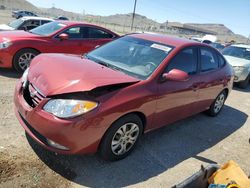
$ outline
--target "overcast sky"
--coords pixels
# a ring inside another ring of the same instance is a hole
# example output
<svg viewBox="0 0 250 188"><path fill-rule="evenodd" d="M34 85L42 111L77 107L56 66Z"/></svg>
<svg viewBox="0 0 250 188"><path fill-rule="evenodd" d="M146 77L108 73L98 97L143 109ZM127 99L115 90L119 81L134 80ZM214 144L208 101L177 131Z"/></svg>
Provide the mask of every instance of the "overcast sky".
<svg viewBox="0 0 250 188"><path fill-rule="evenodd" d="M250 33L250 0L208 0L204 1L198 0L137 0L137 6L136 13L139 13L159 22L172 21L176 21L184 23L220 23L225 25L234 32L248 37ZM65 10L80 13L100 15L111 15L119 13L121 14L126 13L131 13L133 10L134 0L41 0L27 0L36 6L49 8L54 5L57 8L61 8Z"/></svg>

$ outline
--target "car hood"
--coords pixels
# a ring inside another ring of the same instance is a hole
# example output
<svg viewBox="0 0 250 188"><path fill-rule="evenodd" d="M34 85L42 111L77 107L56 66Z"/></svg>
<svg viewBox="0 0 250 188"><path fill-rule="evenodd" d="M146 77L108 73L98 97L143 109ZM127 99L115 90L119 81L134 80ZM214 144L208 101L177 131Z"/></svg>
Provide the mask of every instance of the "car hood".
<svg viewBox="0 0 250 188"><path fill-rule="evenodd" d="M15 29L5 24L0 24L0 31L6 31L13 30Z"/></svg>
<svg viewBox="0 0 250 188"><path fill-rule="evenodd" d="M224 56L230 65L231 64L233 66L241 66L250 67L250 60L245 59L241 58L234 57L232 56L224 55Z"/></svg>
<svg viewBox="0 0 250 188"><path fill-rule="evenodd" d="M86 91L89 91L98 87L118 84L125 83L134 83L140 80L135 78L118 71L116 71L79 56L74 55L62 54L43 54L34 58L30 66L28 77L28 79L44 96L48 96L67 93Z"/></svg>
<svg viewBox="0 0 250 188"><path fill-rule="evenodd" d="M24 38L37 38L41 37L40 35L36 35L29 32L24 31L20 30L16 30L9 32L10 31L6 31L0 32L0 39L1 41L4 37L5 38L9 40L12 40Z"/></svg>

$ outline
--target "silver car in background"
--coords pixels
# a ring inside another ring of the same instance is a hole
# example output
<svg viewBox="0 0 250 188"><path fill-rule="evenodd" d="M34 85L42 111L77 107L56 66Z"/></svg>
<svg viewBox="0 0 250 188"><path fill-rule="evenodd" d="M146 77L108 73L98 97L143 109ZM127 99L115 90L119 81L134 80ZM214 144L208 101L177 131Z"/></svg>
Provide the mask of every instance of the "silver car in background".
<svg viewBox="0 0 250 188"><path fill-rule="evenodd" d="M222 53L228 62L232 65L235 72L235 75L234 82L236 82L240 88L244 88L243 89L247 87L250 79L250 45L240 44L236 44L227 47L222 50Z"/></svg>
<svg viewBox="0 0 250 188"><path fill-rule="evenodd" d="M7 24L0 24L0 31L4 31L19 30L23 30L27 31L35 28L41 25L54 21L53 19L42 17L33 17L27 16L29 17L24 17L14 20Z"/></svg>

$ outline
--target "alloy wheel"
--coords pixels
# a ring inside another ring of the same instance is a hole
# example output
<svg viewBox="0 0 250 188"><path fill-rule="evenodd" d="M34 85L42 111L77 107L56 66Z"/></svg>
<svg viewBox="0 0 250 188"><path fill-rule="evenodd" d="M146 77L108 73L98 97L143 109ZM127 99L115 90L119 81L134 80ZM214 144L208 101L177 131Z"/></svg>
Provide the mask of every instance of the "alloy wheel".
<svg viewBox="0 0 250 188"><path fill-rule="evenodd" d="M18 60L18 64L19 66L23 71L27 68L28 68L29 65L31 60L36 56L35 54L28 52L30 53L25 53L20 56Z"/></svg>
<svg viewBox="0 0 250 188"><path fill-rule="evenodd" d="M140 132L139 127L137 124L133 123L126 123L117 130L113 137L111 144L111 148L112 152L116 155L122 155L130 150L137 140Z"/></svg>
<svg viewBox="0 0 250 188"><path fill-rule="evenodd" d="M224 93L221 93L217 98L214 105L214 112L217 113L220 111L223 106L225 101L225 97Z"/></svg>

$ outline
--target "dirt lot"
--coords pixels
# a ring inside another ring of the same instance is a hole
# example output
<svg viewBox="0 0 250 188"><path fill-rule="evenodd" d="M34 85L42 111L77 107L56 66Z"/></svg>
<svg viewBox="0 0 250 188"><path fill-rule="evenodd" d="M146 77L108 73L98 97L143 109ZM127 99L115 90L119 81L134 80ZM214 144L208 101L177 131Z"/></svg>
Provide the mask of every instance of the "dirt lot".
<svg viewBox="0 0 250 188"><path fill-rule="evenodd" d="M19 75L12 71L4 69L0 69L0 174L0 187L78 187L82 186L95 187L121 187L125 186L138 187L169 187L177 183L186 178L199 169L201 164L206 165L210 163L217 163L221 164L231 159L239 163L246 173L250 175L250 161L249 157L250 149L249 139L250 135L250 122L248 117L250 113L250 87L244 91L236 88L231 93L221 114L215 118L208 117L202 113L146 135L145 135L133 154L124 160L112 163L104 161L95 155L85 156L65 156L59 155L46 151L35 143L25 135L24 131L16 119L13 110L13 92L15 84Z"/></svg>

